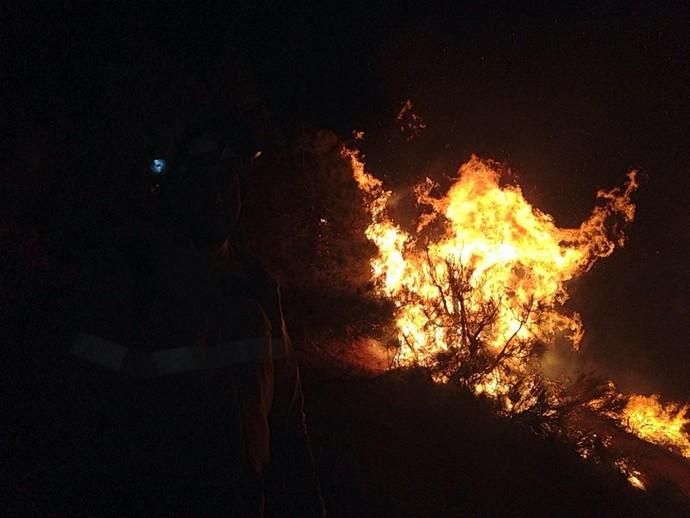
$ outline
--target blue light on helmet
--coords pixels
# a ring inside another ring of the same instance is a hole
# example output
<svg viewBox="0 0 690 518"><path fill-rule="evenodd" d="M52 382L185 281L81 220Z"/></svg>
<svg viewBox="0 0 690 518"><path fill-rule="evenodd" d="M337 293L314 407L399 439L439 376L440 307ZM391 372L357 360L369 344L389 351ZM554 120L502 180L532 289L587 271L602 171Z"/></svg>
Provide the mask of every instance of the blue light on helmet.
<svg viewBox="0 0 690 518"><path fill-rule="evenodd" d="M156 175L164 175L167 171L168 165L166 160L161 158L156 158L151 161L150 166L149 166L152 173Z"/></svg>

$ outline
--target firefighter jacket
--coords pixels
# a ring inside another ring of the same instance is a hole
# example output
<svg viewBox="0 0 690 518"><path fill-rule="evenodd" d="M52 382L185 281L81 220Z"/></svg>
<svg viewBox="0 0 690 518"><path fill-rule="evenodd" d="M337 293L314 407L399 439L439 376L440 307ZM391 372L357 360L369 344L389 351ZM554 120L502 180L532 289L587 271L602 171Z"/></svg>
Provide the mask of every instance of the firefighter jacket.
<svg viewBox="0 0 690 518"><path fill-rule="evenodd" d="M238 483L247 473L260 474L274 457L270 470L275 492L291 501L284 507L305 516L320 515L322 507L304 422L302 391L297 366L285 327L277 285L252 256L227 244L214 252L170 243L160 246L137 243L126 246L96 248L85 254L78 282L74 284L74 331L63 352L59 376L61 408L53 446L58 451L55 477L71 481L72 486L110 478L141 486L186 487L193 485L227 486Z"/></svg>

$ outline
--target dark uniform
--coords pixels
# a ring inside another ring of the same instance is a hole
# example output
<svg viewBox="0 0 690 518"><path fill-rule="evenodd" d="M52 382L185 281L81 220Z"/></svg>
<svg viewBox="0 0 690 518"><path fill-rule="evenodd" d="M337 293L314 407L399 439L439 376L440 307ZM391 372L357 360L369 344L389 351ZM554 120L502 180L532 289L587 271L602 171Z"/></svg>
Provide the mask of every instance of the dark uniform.
<svg viewBox="0 0 690 518"><path fill-rule="evenodd" d="M324 514L304 422L303 398L298 369L286 329L277 285L256 260L228 240L202 243L179 238L174 226L163 225L146 238L115 240L90 248L82 255L79 279L73 287L72 307L63 313L72 315L70 339L63 345L52 370L53 383L46 407L53 407L53 416L44 422L47 437L37 455L48 460L29 477L41 491L40 509L62 515L104 515L261 516L264 509L264 480L269 508L280 516L320 516ZM190 229L218 216L203 213L204 208L193 215Z"/></svg>

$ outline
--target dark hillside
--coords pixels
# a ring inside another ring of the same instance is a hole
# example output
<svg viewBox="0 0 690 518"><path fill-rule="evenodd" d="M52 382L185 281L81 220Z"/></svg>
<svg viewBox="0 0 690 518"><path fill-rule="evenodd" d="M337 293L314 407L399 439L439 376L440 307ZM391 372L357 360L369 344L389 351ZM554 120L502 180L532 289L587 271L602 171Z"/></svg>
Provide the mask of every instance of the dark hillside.
<svg viewBox="0 0 690 518"><path fill-rule="evenodd" d="M332 516L375 516L379 517L448 516L685 516L688 509L665 494L642 493L629 487L623 477L606 468L584 461L564 445L554 440L538 438L526 425L494 417L488 408L470 396L433 384L420 372L393 372L374 378L336 377L308 368L304 373L308 415L324 493Z"/></svg>

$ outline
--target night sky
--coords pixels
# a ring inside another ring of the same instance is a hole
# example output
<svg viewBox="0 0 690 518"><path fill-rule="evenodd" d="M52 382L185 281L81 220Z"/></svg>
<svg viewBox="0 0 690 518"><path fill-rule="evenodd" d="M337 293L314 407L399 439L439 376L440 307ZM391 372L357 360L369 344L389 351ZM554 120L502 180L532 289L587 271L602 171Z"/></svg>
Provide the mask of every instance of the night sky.
<svg viewBox="0 0 690 518"><path fill-rule="evenodd" d="M449 175L473 153L503 161L515 171L529 200L565 226L579 224L593 206L596 189L621 185L629 168L641 169L637 220L629 230L630 242L574 286L573 308L581 311L588 332L584 356L607 367L627 388L661 390L674 397L690 399L690 304L690 214L687 200L690 195L688 136L690 132L690 16L684 8L631 2L598 2L598 8L579 3L563 8L544 1L522 9L498 1L466 7L417 2L378 7L328 2L292 2L278 8L272 3L195 2L176 10L138 6L111 8L56 6L18 9L5 18L3 94L3 154L37 145L80 169L98 161L111 103L113 70L126 69L135 77L129 95L146 97L170 67L193 78L218 64L229 48L239 55L253 76L255 94L265 103L272 120L288 138L307 128L327 128L347 137L354 129L365 130L369 167L393 187L403 187L428 175ZM427 130L410 144L396 137L393 119L406 98L427 124Z"/></svg>

